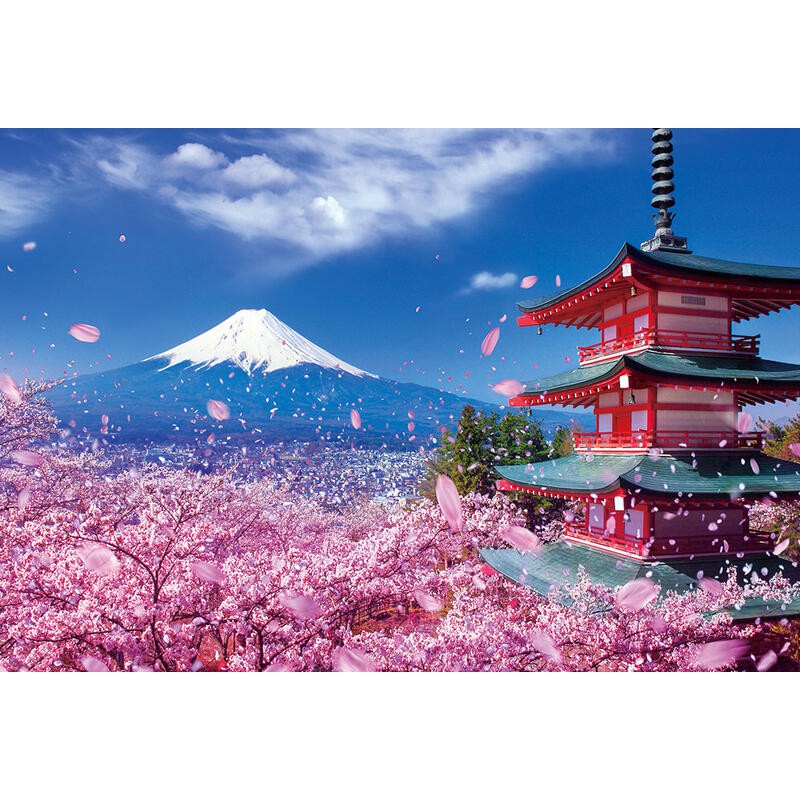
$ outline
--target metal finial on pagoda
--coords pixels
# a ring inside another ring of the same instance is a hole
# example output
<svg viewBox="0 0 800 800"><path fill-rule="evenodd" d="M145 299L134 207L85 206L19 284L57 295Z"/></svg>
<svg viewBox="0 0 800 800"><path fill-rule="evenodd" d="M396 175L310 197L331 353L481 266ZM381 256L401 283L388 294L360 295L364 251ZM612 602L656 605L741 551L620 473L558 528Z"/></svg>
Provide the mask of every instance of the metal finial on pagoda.
<svg viewBox="0 0 800 800"><path fill-rule="evenodd" d="M651 177L653 181L651 206L657 210L657 214L653 216L656 232L654 238L641 244L644 251L660 250L665 251L688 252L685 238L677 236L672 232L672 223L676 215L668 210L676 204L672 194L674 187L673 157L672 132L669 128L654 128L652 135L652 170Z"/></svg>

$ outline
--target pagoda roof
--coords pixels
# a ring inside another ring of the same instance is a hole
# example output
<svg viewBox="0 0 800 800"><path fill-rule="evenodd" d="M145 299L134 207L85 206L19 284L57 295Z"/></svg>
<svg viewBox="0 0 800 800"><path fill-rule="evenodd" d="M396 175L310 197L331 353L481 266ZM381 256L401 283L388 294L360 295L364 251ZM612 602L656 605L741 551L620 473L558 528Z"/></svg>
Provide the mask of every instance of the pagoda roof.
<svg viewBox="0 0 800 800"><path fill-rule="evenodd" d="M527 381L524 390L516 398L535 398L550 394L591 386L608 381L624 371L674 379L676 384L702 383L729 388L752 388L763 384L789 386L800 383L800 365L775 361L749 356L722 356L667 353L649 349L633 355L623 355L616 359L580 367L553 376Z"/></svg>
<svg viewBox="0 0 800 800"><path fill-rule="evenodd" d="M570 494L604 494L622 489L660 495L725 496L748 497L762 497L772 492L776 494L800 493L800 464L771 457L759 452L694 453L690 451L685 453L667 454L657 452L637 454L604 454L576 453L554 460L529 464L496 467L497 475L518 486ZM759 471L754 471L753 462Z"/></svg>
<svg viewBox="0 0 800 800"><path fill-rule="evenodd" d="M800 268L773 266L723 260L689 253L658 251L646 252L626 242L608 266L579 285L537 298L532 301L523 301L517 304L520 312L529 313L541 310L589 289L610 275L627 259L652 267L662 273L692 273L699 277L704 276L710 278L729 277L733 279L749 278L758 281L785 283L797 283L800 287Z"/></svg>
<svg viewBox="0 0 800 800"><path fill-rule="evenodd" d="M648 562L634 560L603 552L571 542L558 541L543 546L534 553L523 553L510 549L483 549L479 551L481 558L497 571L514 582L528 587L542 596L550 596L553 591L575 583L579 569L583 568L592 584L601 584L613 590L634 579L648 577L661 586L662 593L673 591L683 594L697 589L700 574L726 581L729 567L736 567L739 584L747 581L752 572L767 581L777 572L793 582L800 579L800 569L787 560L773 555L738 555L731 553L713 559L705 558L701 561L693 559ZM727 613L734 619L744 620L760 618L797 616L800 612L800 600L796 599L786 604L782 598L769 599L759 596L746 599L743 605L728 607L712 613ZM569 592L560 592L553 597L563 605L571 606L574 601Z"/></svg>

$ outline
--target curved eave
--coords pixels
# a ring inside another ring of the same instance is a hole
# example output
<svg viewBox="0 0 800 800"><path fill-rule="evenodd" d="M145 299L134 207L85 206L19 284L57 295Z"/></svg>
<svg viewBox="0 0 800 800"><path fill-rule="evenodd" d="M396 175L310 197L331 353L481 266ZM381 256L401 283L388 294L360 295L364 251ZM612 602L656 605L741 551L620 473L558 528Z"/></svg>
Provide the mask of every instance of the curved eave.
<svg viewBox="0 0 800 800"><path fill-rule="evenodd" d="M586 301L588 295L595 295L610 288L624 292L627 282L622 280L614 288L607 285L608 281L617 281L621 276L621 264L626 261L643 268L655 279L659 277L711 285L727 283L733 292L734 317L737 321L775 312L800 303L800 269L727 261L686 253L646 252L626 242L608 266L579 285L526 302L516 304L523 316L519 318L520 325L534 325L544 321L572 325L579 327L595 327L599 321L597 310L586 307L586 313L557 308L566 304L570 305ZM562 319L566 313L569 319Z"/></svg>

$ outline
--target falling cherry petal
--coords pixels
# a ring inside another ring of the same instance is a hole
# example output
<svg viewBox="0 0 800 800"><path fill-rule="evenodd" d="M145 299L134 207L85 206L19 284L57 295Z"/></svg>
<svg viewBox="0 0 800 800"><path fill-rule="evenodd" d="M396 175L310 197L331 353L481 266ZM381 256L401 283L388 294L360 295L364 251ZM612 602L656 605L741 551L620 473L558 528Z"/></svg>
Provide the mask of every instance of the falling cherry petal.
<svg viewBox="0 0 800 800"><path fill-rule="evenodd" d="M530 275L532 276L527 276L522 279L520 286L522 289L526 289L530 288L535 285L538 279L537 276Z"/></svg>
<svg viewBox="0 0 800 800"><path fill-rule="evenodd" d="M707 577L701 577L698 582L699 587L713 597L718 597L722 595L724 591L724 587L722 583L715 579Z"/></svg>
<svg viewBox="0 0 800 800"><path fill-rule="evenodd" d="M747 412L744 412L739 415L738 426L739 431L742 435L746 433L751 429L753 420L751 415Z"/></svg>
<svg viewBox="0 0 800 800"><path fill-rule="evenodd" d="M21 396L16 383L11 377L5 374L0 374L0 391L8 397L15 403L19 403L21 400Z"/></svg>
<svg viewBox="0 0 800 800"><path fill-rule="evenodd" d="M216 420L221 421L229 419L230 415L229 407L223 402L215 400L209 400L207 403L207 411L210 417Z"/></svg>
<svg viewBox="0 0 800 800"><path fill-rule="evenodd" d="M456 487L452 480L446 475L440 474L437 478L435 492L438 504L452 532L457 532L461 531L463 524L461 501Z"/></svg>
<svg viewBox="0 0 800 800"><path fill-rule="evenodd" d="M499 327L495 327L490 330L485 337L481 345L481 351L484 356L489 356L494 350L499 339L500 333Z"/></svg>
<svg viewBox="0 0 800 800"><path fill-rule="evenodd" d="M728 665L745 654L749 648L746 640L735 639L733 640L722 640L708 643L700 646L695 657L695 662L700 668L713 669Z"/></svg>
<svg viewBox="0 0 800 800"><path fill-rule="evenodd" d="M292 595L286 592L281 592L278 596L278 600L286 609L290 611L295 618L302 620L314 619L318 617L322 614L322 610L318 603L312 598L301 594Z"/></svg>
<svg viewBox="0 0 800 800"><path fill-rule="evenodd" d="M659 591L658 587L652 581L647 578L639 578L631 581L619 588L615 596L615 604L618 609L626 609L632 611L636 611L642 609L658 595Z"/></svg>
<svg viewBox="0 0 800 800"><path fill-rule="evenodd" d="M350 414L350 419L352 427L357 430L361 428L362 423L360 413L355 409L351 409Z"/></svg>
<svg viewBox="0 0 800 800"><path fill-rule="evenodd" d="M332 655L333 670L336 672L371 672L378 671L375 661L360 649L348 648L340 646L335 649Z"/></svg>
<svg viewBox="0 0 800 800"><path fill-rule="evenodd" d="M427 612L438 613L443 609L444 605L443 601L437 597L421 590L415 590L413 594L414 598L421 608Z"/></svg>
<svg viewBox="0 0 800 800"><path fill-rule="evenodd" d="M11 452L11 458L21 465L26 466L36 467L40 466L43 461L43 457L38 453L26 450L19 450Z"/></svg>
<svg viewBox="0 0 800 800"><path fill-rule="evenodd" d="M789 443L789 449L794 456L800 458L800 443Z"/></svg>
<svg viewBox="0 0 800 800"><path fill-rule="evenodd" d="M755 458L751 458L749 462L752 472L757 475L760 473L760 468L758 463Z"/></svg>
<svg viewBox="0 0 800 800"><path fill-rule="evenodd" d="M109 672L107 665L100 660L92 656L85 656L81 658L81 664L86 672Z"/></svg>
<svg viewBox="0 0 800 800"><path fill-rule="evenodd" d="M91 325L80 323L71 324L68 334L80 342L89 343L96 342L100 336L100 332L98 328Z"/></svg>
<svg viewBox="0 0 800 800"><path fill-rule="evenodd" d="M531 643L535 649L547 658L559 664L562 660L562 655L560 650L548 633L541 631L536 631L531 636Z"/></svg>
<svg viewBox="0 0 800 800"><path fill-rule="evenodd" d="M191 571L194 576L202 580L214 583L222 583L226 577L223 571L213 564L203 561L194 561L191 565Z"/></svg>
<svg viewBox="0 0 800 800"><path fill-rule="evenodd" d="M119 236L119 241L120 243L124 243L126 240L126 236L123 234Z"/></svg>
<svg viewBox="0 0 800 800"><path fill-rule="evenodd" d="M499 320L500 323L504 323L507 319L507 314L502 315Z"/></svg>
<svg viewBox="0 0 800 800"><path fill-rule="evenodd" d="M103 545L95 543L86 543L77 551L86 568L102 576L112 576L118 574L120 567L120 563L114 553L108 548Z"/></svg>
<svg viewBox="0 0 800 800"><path fill-rule="evenodd" d="M791 541L787 538L779 542L772 551L774 555L779 555L785 551L788 547Z"/></svg>
<svg viewBox="0 0 800 800"><path fill-rule="evenodd" d="M519 381L511 379L502 380L502 381L491 387L493 391L506 397L513 397L523 392L525 388Z"/></svg>
<svg viewBox="0 0 800 800"><path fill-rule="evenodd" d="M30 490L26 487L22 488L17 495L17 506L19 511L24 512L29 504L30 498Z"/></svg>
<svg viewBox="0 0 800 800"><path fill-rule="evenodd" d="M500 533L501 537L517 550L521 552L533 552L539 548L539 538L533 533L525 528L518 526L509 526Z"/></svg>
<svg viewBox="0 0 800 800"><path fill-rule="evenodd" d="M778 658L774 651L768 650L758 661L756 665L757 671L761 672L768 671L777 664Z"/></svg>
<svg viewBox="0 0 800 800"><path fill-rule="evenodd" d="M31 241L24 243L22 248L24 252L31 252L36 248L37 244L35 241Z"/></svg>
<svg viewBox="0 0 800 800"><path fill-rule="evenodd" d="M556 287L560 287L561 285L561 279L560 275L557 274L555 279L555 283Z"/></svg>

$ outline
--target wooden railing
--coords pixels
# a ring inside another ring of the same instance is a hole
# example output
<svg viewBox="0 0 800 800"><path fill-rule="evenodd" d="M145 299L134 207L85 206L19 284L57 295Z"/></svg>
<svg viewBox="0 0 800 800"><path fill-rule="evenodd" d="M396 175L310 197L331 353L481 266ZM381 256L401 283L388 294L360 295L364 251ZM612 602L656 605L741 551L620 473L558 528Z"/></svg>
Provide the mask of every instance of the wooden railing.
<svg viewBox="0 0 800 800"><path fill-rule="evenodd" d="M575 448L579 450L597 450L642 449L656 447L671 449L698 448L703 449L762 448L764 432L759 431L745 434L729 431L659 431L653 432L639 431L628 433L613 432L609 433L591 433L577 432L573 433Z"/></svg>
<svg viewBox="0 0 800 800"><path fill-rule="evenodd" d="M709 532L692 535L639 538L616 532L612 535L605 531L595 531L587 529L584 521L565 522L564 531L566 536L601 546L651 558L686 557L693 555L718 555L728 553L755 553L772 551L777 539L777 534L764 531L751 530L747 533L734 533L729 535Z"/></svg>
<svg viewBox="0 0 800 800"><path fill-rule="evenodd" d="M682 349L720 351L755 355L759 354L760 335L748 336L666 330L651 328L644 328L632 334L589 346L578 347L580 362L584 363L613 354L642 347L652 346Z"/></svg>

